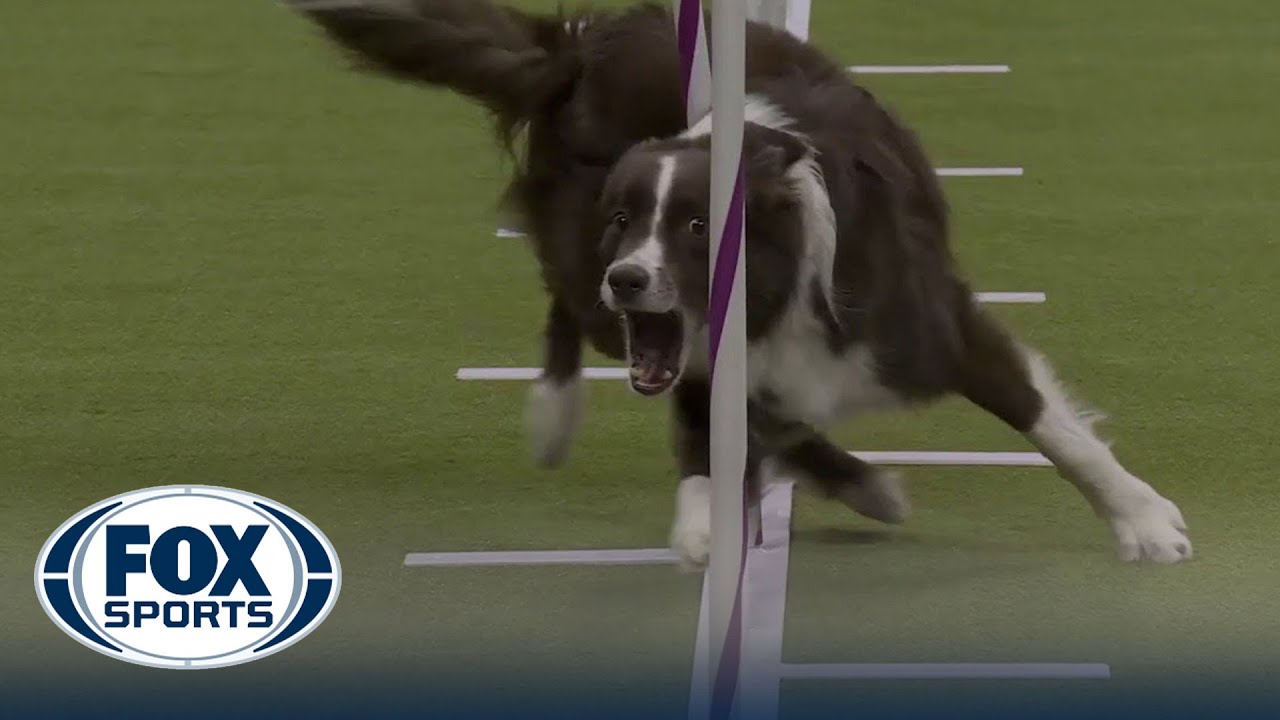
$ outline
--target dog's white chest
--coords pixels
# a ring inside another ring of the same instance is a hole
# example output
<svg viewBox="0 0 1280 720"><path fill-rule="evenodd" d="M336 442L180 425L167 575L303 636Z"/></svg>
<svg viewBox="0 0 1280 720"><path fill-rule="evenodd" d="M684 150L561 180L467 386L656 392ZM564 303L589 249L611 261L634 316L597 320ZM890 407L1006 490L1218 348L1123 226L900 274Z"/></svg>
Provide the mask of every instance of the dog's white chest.
<svg viewBox="0 0 1280 720"><path fill-rule="evenodd" d="M821 428L858 414L895 407L901 403L898 396L879 382L870 349L864 345L853 345L839 353L833 353L817 320L794 307L777 329L761 342L753 344L748 353L749 386L753 395L771 394L779 410L787 417Z"/></svg>

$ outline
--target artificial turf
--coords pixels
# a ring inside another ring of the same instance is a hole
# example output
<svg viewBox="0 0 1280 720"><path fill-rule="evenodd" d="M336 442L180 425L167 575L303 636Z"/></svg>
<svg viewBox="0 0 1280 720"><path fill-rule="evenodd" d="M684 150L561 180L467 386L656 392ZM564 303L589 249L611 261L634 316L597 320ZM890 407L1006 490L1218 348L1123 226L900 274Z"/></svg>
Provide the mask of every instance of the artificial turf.
<svg viewBox="0 0 1280 720"><path fill-rule="evenodd" d="M593 673L620 687L681 689L688 676L699 581L666 569L425 571L398 566L406 550L655 546L665 542L673 481L663 404L640 400L614 384L592 385L588 421L566 470L533 470L521 440L522 386L454 382L458 366L536 365L543 302L530 252L518 241L492 238L504 168L481 111L455 97L353 74L304 22L270 2L7 0L0 9L5 107L0 122L0 613L5 620L0 679L33 669L159 692L217 688L220 677L254 685L262 667L311 675L395 662L387 687L412 687L415 668L477 678L532 667L551 677ZM948 180L958 256L980 290L1046 290L1049 304L996 310L1026 340L1046 351L1079 394L1113 415L1105 428L1124 463L1182 505L1196 548L1195 562L1176 568L1125 567L1112 558L1104 527L1050 470L921 468L909 471L919 513L908 527L886 533L817 500L798 506L785 651L789 661L1067 660L1113 662L1119 683L1179 673L1261 673L1274 666L1280 630L1272 599L1280 578L1274 533L1278 351L1272 277L1280 262L1275 195L1280 185L1277 8L1267 0L1080 2L816 0L814 40L849 63L1010 63L1010 76L868 77L865 82L919 130L938 165L1023 165L1027 178ZM41 543L65 518L93 501L137 487L180 482L223 484L277 498L309 516L332 538L345 565L344 592L333 615L313 637L264 663L179 681L99 658L61 635L39 610L29 575ZM958 402L926 411L860 421L836 433L848 445L874 449L1026 449L1018 436Z"/></svg>

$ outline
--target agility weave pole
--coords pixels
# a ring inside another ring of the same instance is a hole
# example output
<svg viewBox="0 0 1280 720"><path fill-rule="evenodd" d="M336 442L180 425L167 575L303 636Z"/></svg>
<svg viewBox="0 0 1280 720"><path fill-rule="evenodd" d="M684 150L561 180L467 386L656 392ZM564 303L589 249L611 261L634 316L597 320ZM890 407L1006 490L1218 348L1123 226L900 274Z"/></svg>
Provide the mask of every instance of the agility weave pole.
<svg viewBox="0 0 1280 720"><path fill-rule="evenodd" d="M811 6L811 0L746 0L749 20L768 24L787 31L799 39L807 41L809 37Z"/></svg>
<svg viewBox="0 0 1280 720"><path fill-rule="evenodd" d="M710 57L701 0L674 0L674 14L683 75L687 121L692 127L710 111L712 117L711 238L711 268L708 314L708 334L711 395L710 412L711 543L704 589L707 609L707 687L691 689L692 697L708 696L705 718L727 720L734 715L740 688L743 621L743 586L747 547L747 506L744 482L747 458L745 276L743 245L745 225L742 149L745 124L746 4L739 2L717 2L712 9L712 29L715 35L714 55ZM701 710L691 698L691 715Z"/></svg>

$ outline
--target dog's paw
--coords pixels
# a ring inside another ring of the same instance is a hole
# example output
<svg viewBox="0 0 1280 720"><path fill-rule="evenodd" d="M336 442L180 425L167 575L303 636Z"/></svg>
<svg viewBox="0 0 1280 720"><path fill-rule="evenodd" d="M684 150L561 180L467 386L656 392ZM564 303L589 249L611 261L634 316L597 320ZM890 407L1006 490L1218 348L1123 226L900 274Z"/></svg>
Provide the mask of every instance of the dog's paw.
<svg viewBox="0 0 1280 720"><path fill-rule="evenodd" d="M1178 506L1151 490L1151 494L1133 507L1113 514L1110 519L1111 528L1117 543L1117 552L1120 559L1126 562L1149 561L1161 564L1172 564L1188 560L1192 557L1192 545L1186 533L1187 527Z"/></svg>
<svg viewBox="0 0 1280 720"><path fill-rule="evenodd" d="M705 476L691 476L683 479L677 489L675 516L670 539L671 548L679 555L682 568L686 570L695 570L705 566L709 556L711 540L711 493L710 478Z"/></svg>
<svg viewBox="0 0 1280 720"><path fill-rule="evenodd" d="M532 386L526 405L526 431L534 461L542 467L551 468L560 466L567 458L570 446L581 422L583 402L583 390L580 378L576 377L560 382L545 378Z"/></svg>
<svg viewBox="0 0 1280 720"><path fill-rule="evenodd" d="M911 515L911 508L902 475L896 471L877 468L873 474L862 482L854 483L847 483L835 492L835 498L862 516L890 524L901 524Z"/></svg>

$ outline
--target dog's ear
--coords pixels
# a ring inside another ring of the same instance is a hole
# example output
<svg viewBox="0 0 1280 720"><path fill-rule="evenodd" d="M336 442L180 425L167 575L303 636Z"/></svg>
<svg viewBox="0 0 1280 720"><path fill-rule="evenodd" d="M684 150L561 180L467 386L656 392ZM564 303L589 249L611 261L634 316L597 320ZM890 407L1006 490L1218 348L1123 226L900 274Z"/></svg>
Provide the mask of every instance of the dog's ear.
<svg viewBox="0 0 1280 720"><path fill-rule="evenodd" d="M782 175L796 163L811 155L813 151L812 146L795 134L749 122L745 125L744 138L744 154L748 172L754 176L773 177Z"/></svg>

